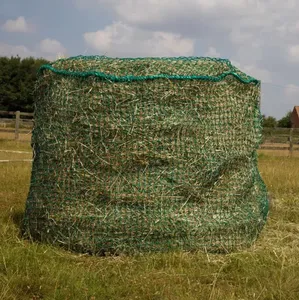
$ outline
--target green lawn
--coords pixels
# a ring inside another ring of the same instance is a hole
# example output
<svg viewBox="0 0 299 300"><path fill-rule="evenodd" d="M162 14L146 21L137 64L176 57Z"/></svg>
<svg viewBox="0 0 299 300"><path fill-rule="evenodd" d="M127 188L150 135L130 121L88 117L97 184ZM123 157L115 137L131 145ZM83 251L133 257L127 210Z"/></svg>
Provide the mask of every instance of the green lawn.
<svg viewBox="0 0 299 300"><path fill-rule="evenodd" d="M272 195L271 213L267 224L256 244L246 251L227 255L215 255L200 253L176 253L110 257L93 257L86 255L79 255L48 246L22 240L19 235L19 227L29 186L31 162L0 163L0 299L102 299L173 299L177 300L194 299L260 299L277 299L294 300L299 298L299 158L262 154L259 159L260 171ZM30 151L30 143L0 140L0 149ZM29 159L32 155L19 153L11 154L0 152L0 159Z"/></svg>

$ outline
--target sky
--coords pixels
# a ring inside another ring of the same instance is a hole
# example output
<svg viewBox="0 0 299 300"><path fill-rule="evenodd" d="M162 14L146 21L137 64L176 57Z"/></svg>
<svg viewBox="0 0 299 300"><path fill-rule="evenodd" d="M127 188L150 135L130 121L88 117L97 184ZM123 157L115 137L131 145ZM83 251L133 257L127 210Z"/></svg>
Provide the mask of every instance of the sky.
<svg viewBox="0 0 299 300"><path fill-rule="evenodd" d="M228 58L238 69L262 81L261 110L264 115L280 118L299 104L299 0L125 0L0 0L0 56L41 57L51 60L78 55L104 55L112 57L137 57L201 56Z"/></svg>

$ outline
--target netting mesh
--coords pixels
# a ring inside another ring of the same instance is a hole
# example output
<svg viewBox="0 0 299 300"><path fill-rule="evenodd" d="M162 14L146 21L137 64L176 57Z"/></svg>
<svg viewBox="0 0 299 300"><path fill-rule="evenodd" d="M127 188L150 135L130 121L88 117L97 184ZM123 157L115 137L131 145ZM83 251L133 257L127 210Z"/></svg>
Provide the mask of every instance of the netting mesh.
<svg viewBox="0 0 299 300"><path fill-rule="evenodd" d="M267 191L257 168L257 150L261 140L261 118L259 109L260 93L260 82L236 69L228 60L205 58L161 58L117 59L100 56L80 57L62 59L41 68L36 90L35 124L32 140L35 155L33 163L30 191L28 196L24 221L25 229L34 238L54 244L59 244L76 251L99 253L107 251L133 253L145 251L161 251L175 249L217 251L231 251L251 245L256 239L266 221L268 210Z"/></svg>

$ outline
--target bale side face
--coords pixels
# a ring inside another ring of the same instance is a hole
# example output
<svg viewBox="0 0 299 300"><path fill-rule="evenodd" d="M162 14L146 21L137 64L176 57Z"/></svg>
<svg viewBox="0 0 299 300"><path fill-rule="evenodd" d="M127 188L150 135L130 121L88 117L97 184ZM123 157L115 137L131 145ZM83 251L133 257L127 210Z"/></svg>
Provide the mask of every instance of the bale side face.
<svg viewBox="0 0 299 300"><path fill-rule="evenodd" d="M256 150L260 142L259 85L243 83L230 75L218 82L203 80L162 79L116 82L94 76L86 77L70 77L45 70L38 82L33 142L35 154L32 173L31 185L26 207L25 226L33 237L56 244L61 244L73 250L97 253L104 251L121 252L160 251L174 249L220 251L229 251L252 244L263 227L267 213L267 191L257 169ZM101 72L109 70L119 76L123 75L126 67L145 76L154 72L150 67L157 64L156 60L135 61L131 65L126 61L112 60L108 62L97 60L60 61L56 66L68 71L91 70L91 66L102 66ZM218 75L230 69L226 63L214 64L191 59L184 73L197 74L204 71L209 76ZM168 70L168 74L177 74L180 64L173 59L172 64L165 62L156 73Z"/></svg>

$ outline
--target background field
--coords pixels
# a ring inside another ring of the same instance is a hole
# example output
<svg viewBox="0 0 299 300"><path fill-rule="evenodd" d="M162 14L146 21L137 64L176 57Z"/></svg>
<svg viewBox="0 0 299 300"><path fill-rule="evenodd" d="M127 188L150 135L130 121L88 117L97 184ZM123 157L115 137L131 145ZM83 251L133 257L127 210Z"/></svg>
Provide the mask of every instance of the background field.
<svg viewBox="0 0 299 300"><path fill-rule="evenodd" d="M288 151L280 150L259 150L259 169L272 195L271 211L267 224L256 244L246 251L227 255L213 255L202 253L176 253L145 255L130 257L125 256L113 257L93 257L71 253L52 247L22 240L19 235L19 227L29 186L31 163L23 162L0 163L0 299L154 299L240 299L284 299L288 300L299 299L299 154L288 158ZM0 150L31 151L29 142L7 141L0 137ZM33 156L29 153L12 153L0 151L0 160L12 160L29 159Z"/></svg>

